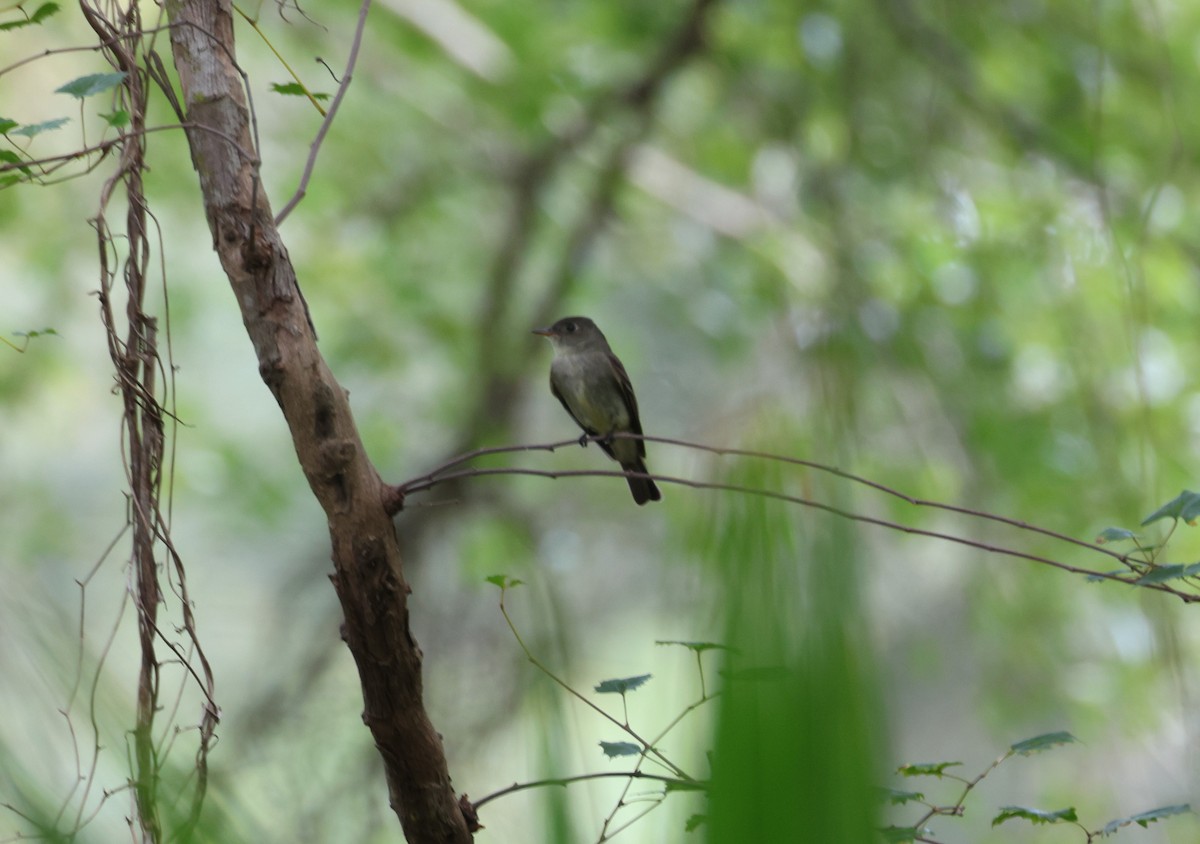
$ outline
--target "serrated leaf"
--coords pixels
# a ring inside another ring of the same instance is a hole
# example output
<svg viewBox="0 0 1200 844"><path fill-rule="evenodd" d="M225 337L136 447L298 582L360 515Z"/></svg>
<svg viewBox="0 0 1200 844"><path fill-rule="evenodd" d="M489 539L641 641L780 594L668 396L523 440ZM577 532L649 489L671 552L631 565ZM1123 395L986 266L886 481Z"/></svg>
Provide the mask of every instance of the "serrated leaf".
<svg viewBox="0 0 1200 844"><path fill-rule="evenodd" d="M1011 806L1001 807L1000 813L992 821L993 827L1013 818L1022 818L1028 820L1034 824L1055 824L1065 822L1077 822L1077 817L1075 809L1071 807L1054 811L1045 811L1025 807Z"/></svg>
<svg viewBox="0 0 1200 844"><path fill-rule="evenodd" d="M919 792L898 790L888 787L880 787L879 790L882 796L889 801L890 805L902 805L912 801L924 801L924 794Z"/></svg>
<svg viewBox="0 0 1200 844"><path fill-rule="evenodd" d="M681 646L698 653L713 649L731 650L727 646L719 643L675 640L656 640L654 644L668 646Z"/></svg>
<svg viewBox="0 0 1200 844"><path fill-rule="evenodd" d="M1096 544L1104 544L1110 542L1115 542L1132 540L1136 540L1137 536L1134 532L1124 528L1111 527L1107 527L1100 532L1094 540Z"/></svg>
<svg viewBox="0 0 1200 844"><path fill-rule="evenodd" d="M8 164L15 165L20 172L27 174L30 172L30 168L24 165L21 157L11 150L0 150L0 164ZM19 181L19 177L8 177L11 178L17 178Z"/></svg>
<svg viewBox="0 0 1200 844"><path fill-rule="evenodd" d="M91 74L74 79L55 90L56 93L64 93L79 99L84 99L111 89L122 83L128 75L125 71L118 71L109 73Z"/></svg>
<svg viewBox="0 0 1200 844"><path fill-rule="evenodd" d="M1176 497L1159 508L1141 522L1143 527L1155 521L1166 518L1178 519L1182 518L1190 524L1200 512L1200 494L1185 489ZM1185 518L1189 513L1191 517Z"/></svg>
<svg viewBox="0 0 1200 844"><path fill-rule="evenodd" d="M105 120L108 125L117 128L127 125L130 121L130 116L128 112L124 110L118 110L111 113L101 113L99 116Z"/></svg>
<svg viewBox="0 0 1200 844"><path fill-rule="evenodd" d="M926 834L927 830L914 827L902 827L890 826L879 830L884 840L893 844L902 844L902 842L910 842L915 841L918 837Z"/></svg>
<svg viewBox="0 0 1200 844"><path fill-rule="evenodd" d="M694 831L702 825L707 822L707 816L702 814L693 814L685 821L685 831L690 832Z"/></svg>
<svg viewBox="0 0 1200 844"><path fill-rule="evenodd" d="M298 96L311 97L317 100L328 100L331 96L327 93L323 93L311 92L299 83L292 82L290 83L271 83L271 90L282 95L289 96Z"/></svg>
<svg viewBox="0 0 1200 844"><path fill-rule="evenodd" d="M652 674L646 674L633 677L613 679L608 679L601 682L594 687L594 691L598 693L612 693L623 694L635 690L646 683L651 678Z"/></svg>
<svg viewBox="0 0 1200 844"><path fill-rule="evenodd" d="M1149 824L1168 817L1191 812L1190 804L1178 804L1170 806L1162 807L1111 821L1100 831L1103 836L1111 835L1121 828L1136 823L1145 829Z"/></svg>
<svg viewBox="0 0 1200 844"><path fill-rule="evenodd" d="M49 2L43 4L36 9L33 14L28 17L17 20L0 23L0 31L8 31L28 26L40 24L58 11L60 7L57 3Z"/></svg>
<svg viewBox="0 0 1200 844"><path fill-rule="evenodd" d="M53 2L46 2L38 7L30 18L31 23L39 24L48 18L60 11L60 4Z"/></svg>
<svg viewBox="0 0 1200 844"><path fill-rule="evenodd" d="M1011 752L1026 755L1047 750L1060 745L1078 742L1078 740L1066 730L1039 735L1013 744L1010 748Z"/></svg>
<svg viewBox="0 0 1200 844"><path fill-rule="evenodd" d="M945 774L945 769L951 767L960 766L964 763L958 762L939 762L935 763L916 763L901 765L896 772L906 777L921 776L934 776L940 778Z"/></svg>
<svg viewBox="0 0 1200 844"><path fill-rule="evenodd" d="M70 122L70 118L65 117L46 121L40 123L21 126L21 128L10 130L8 134L20 135L31 138L43 132L55 130Z"/></svg>
<svg viewBox="0 0 1200 844"><path fill-rule="evenodd" d="M642 751L642 746L628 742L610 742L600 741L599 743L605 755L610 758L639 755Z"/></svg>
<svg viewBox="0 0 1200 844"><path fill-rule="evenodd" d="M1200 573L1200 562L1188 565L1177 564L1157 566L1132 582L1140 585L1160 583L1183 577L1194 576Z"/></svg>

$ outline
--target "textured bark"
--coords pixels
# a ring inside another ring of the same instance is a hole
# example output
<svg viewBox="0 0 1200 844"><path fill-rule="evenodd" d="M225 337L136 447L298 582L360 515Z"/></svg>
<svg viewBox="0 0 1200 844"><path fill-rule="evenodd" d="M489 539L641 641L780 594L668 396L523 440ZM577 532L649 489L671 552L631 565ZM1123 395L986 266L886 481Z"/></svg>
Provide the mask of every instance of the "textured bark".
<svg viewBox="0 0 1200 844"><path fill-rule="evenodd" d="M344 610L344 637L357 664L364 697L364 717L384 761L391 802L409 842L465 842L472 839L452 789L441 741L422 706L421 653L409 630L407 592L393 524L383 505L384 486L364 452L343 388L337 383L320 354L288 255L275 226L267 199L258 181L249 110L235 56L231 7L228 0L171 0L168 5L173 53L183 95L188 138L216 251L230 282L259 362L260 374L283 410L303 472L327 517L335 572L331 577Z"/></svg>

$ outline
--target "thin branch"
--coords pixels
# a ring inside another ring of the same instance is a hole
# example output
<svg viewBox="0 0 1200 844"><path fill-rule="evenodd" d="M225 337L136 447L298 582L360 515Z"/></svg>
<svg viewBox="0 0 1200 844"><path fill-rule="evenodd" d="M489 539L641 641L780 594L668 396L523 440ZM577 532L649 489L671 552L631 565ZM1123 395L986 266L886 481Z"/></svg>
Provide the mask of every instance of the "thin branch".
<svg viewBox="0 0 1200 844"><path fill-rule="evenodd" d="M502 475L528 475L555 479L567 477L647 477L659 482L693 488L737 492L770 498L815 509L857 522L874 525L909 534L947 541L995 554L1037 562L1072 573L1155 590L1178 597L1186 603L1200 602L1200 595L1183 592L1162 583L1143 583L1109 572L1102 572L1069 564L1047 557L939 531L915 527L852 511L803 497L770 490L720 482L703 481L651 473L631 473L615 470L544 470L519 467L453 469L480 456L523 451L553 451L559 448L606 438L587 437L541 444L505 446L481 449L456 457L431 472L390 489L400 500L408 494L433 488L440 483L471 477ZM831 466L803 459L751 450L717 447L670 438L618 433L613 437L648 440L724 455L734 455L773 460L825 472L901 499L915 506L937 509L996 522L1065 542L1115 559L1129 566L1129 557L1104 547L1015 519L945 503L916 498L876 482Z"/></svg>
<svg viewBox="0 0 1200 844"><path fill-rule="evenodd" d="M211 127L200 124L185 122L146 127L130 131L124 132L119 136L67 152L39 159L23 159L18 162L0 162L0 174L29 167L56 164L60 166L73 160L97 153L101 153L102 157L108 155L114 147L119 146L136 137L148 135L155 132L180 129L189 130L200 130L224 139L237 149L239 153L249 160L253 160L249 153L240 147L235 139Z"/></svg>
<svg viewBox="0 0 1200 844"><path fill-rule="evenodd" d="M312 175L319 150L337 113L342 100L351 82L360 47L371 0L362 0L357 23L346 66L337 91L319 129L310 146L310 152L297 190L275 217L275 225L279 226L306 195L307 187Z"/></svg>
<svg viewBox="0 0 1200 844"><path fill-rule="evenodd" d="M119 41L128 39L128 33L122 32L100 40L93 44L81 46L47 49L35 54L29 55L6 66L0 68L0 77L27 64L53 56L79 52L97 52L107 49ZM167 25L139 30L141 35L150 34L168 29Z"/></svg>
<svg viewBox="0 0 1200 844"><path fill-rule="evenodd" d="M686 772L671 762L662 753L627 724L622 722L593 701L589 699L557 675L536 656L526 644L504 605L503 590L500 601L500 609L503 617L515 639L529 661L560 687L634 739L643 747L643 754L652 754L655 760L684 780L691 781Z"/></svg>
<svg viewBox="0 0 1200 844"><path fill-rule="evenodd" d="M477 801L472 801L472 806L477 810L486 804L501 797L524 790L548 786L566 786L578 782L607 778L626 778L650 780L670 785L676 785L689 788L699 788L708 786L706 782L688 779L684 779L634 770L623 772L600 772L560 778L551 778L521 783L517 783L489 794Z"/></svg>

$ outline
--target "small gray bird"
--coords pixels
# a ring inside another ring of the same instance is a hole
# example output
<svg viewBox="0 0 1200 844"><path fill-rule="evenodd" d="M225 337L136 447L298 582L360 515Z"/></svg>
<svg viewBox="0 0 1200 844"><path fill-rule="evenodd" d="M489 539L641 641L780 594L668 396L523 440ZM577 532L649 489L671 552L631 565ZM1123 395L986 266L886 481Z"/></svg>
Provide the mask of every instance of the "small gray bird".
<svg viewBox="0 0 1200 844"><path fill-rule="evenodd" d="M553 346L554 356L550 371L550 389L585 433L597 437L609 437L616 433L642 434L636 399L628 376L622 364L612 351L604 335L591 319L584 317L565 317L548 328L535 329L533 333L547 337ZM646 473L644 441L639 439L612 438L599 440L600 447L627 472ZM626 476L635 502L639 505L662 499L659 490L651 478Z"/></svg>

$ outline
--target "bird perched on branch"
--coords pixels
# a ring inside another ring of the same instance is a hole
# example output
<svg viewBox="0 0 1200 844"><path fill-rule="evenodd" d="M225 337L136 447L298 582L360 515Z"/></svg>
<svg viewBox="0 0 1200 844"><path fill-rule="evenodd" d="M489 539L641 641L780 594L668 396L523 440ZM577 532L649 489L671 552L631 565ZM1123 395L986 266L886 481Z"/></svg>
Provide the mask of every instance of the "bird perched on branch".
<svg viewBox="0 0 1200 844"><path fill-rule="evenodd" d="M618 433L642 434L636 399L626 370L612 351L604 335L591 319L576 316L561 319L548 328L535 329L533 333L549 338L554 350L550 371L550 389L571 416L587 435L598 437L600 447L628 473L646 474L644 440L612 437ZM653 479L627 474L626 478L634 499L638 505L662 499Z"/></svg>

